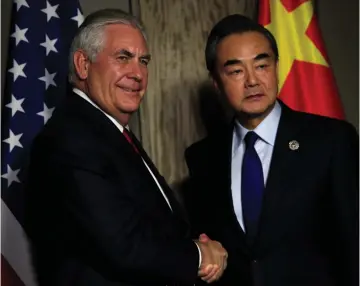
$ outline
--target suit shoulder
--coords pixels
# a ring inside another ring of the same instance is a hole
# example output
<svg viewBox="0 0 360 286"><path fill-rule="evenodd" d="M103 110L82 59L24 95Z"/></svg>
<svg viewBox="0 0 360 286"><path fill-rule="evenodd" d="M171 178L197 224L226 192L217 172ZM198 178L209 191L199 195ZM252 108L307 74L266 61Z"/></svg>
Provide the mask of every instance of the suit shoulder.
<svg viewBox="0 0 360 286"><path fill-rule="evenodd" d="M317 115L301 112L296 112L298 117L306 122L306 127L316 131L320 134L328 134L330 137L335 136L340 136L344 135L349 136L357 136L358 133L356 129L352 124L345 120L343 120Z"/></svg>
<svg viewBox="0 0 360 286"><path fill-rule="evenodd" d="M73 156L85 158L91 156L95 156L102 150L99 136L95 132L93 127L79 116L67 113L67 111L61 110L57 110L59 111L52 116L44 127L35 138L32 144L31 148L33 156L43 156L41 157L50 156L56 154L66 154L72 157Z"/></svg>
<svg viewBox="0 0 360 286"><path fill-rule="evenodd" d="M210 150L212 143L212 138L209 136L206 137L196 142L195 142L185 149L185 159L187 160L196 157L201 157L206 154Z"/></svg>
<svg viewBox="0 0 360 286"><path fill-rule="evenodd" d="M214 136L207 136L207 137L190 145L185 151L185 161L191 175L197 170L198 171L204 170L208 168L211 164L211 160L213 160L213 156L217 149L217 138L214 138Z"/></svg>

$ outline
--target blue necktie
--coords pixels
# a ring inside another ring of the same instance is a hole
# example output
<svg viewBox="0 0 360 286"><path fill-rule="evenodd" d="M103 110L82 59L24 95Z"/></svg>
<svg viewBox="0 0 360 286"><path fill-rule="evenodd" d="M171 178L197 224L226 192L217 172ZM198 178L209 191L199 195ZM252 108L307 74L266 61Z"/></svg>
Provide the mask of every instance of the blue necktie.
<svg viewBox="0 0 360 286"><path fill-rule="evenodd" d="M255 132L251 131L245 135L245 144L246 148L243 159L241 182L241 195L243 216L246 234L251 238L255 236L257 231L257 227L261 210L261 205L264 188L264 180L262 166L260 159L254 147L255 143L259 137Z"/></svg>

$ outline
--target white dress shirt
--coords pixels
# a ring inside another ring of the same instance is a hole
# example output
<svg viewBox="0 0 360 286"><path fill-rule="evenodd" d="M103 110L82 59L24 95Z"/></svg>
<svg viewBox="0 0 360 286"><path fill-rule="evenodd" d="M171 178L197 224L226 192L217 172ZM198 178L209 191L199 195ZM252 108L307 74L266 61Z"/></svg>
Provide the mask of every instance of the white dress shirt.
<svg viewBox="0 0 360 286"><path fill-rule="evenodd" d="M118 129L122 132L123 132L124 127L110 115L106 113L95 104L84 92L76 88L73 88L73 92L75 93L87 101L96 108L103 112L109 120L111 120ZM156 178L147 164L143 158L143 161L157 185L159 189L167 203L171 210L172 210L170 203L161 186ZM199 253L199 267L200 267L202 259L201 252L199 246L195 243L198 249ZM125 128L129 130L129 126L125 126Z"/></svg>
<svg viewBox="0 0 360 286"><path fill-rule="evenodd" d="M245 150L245 144L244 140L245 136L249 130L244 127L237 121L236 122L233 133L232 148L231 173L231 185L233 204L234 210L241 228L245 231L243 218L241 194L241 177L242 163ZM256 142L254 147L261 161L263 170L264 180L264 185L266 185L269 169L273 151L276 136L281 114L281 105L276 101L274 108L268 115L253 131L260 137Z"/></svg>

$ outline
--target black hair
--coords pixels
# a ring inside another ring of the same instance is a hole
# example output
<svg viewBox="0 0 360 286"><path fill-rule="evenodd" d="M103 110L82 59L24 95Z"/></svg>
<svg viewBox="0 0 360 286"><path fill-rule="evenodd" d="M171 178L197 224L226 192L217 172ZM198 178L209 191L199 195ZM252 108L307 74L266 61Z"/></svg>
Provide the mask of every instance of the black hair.
<svg viewBox="0 0 360 286"><path fill-rule="evenodd" d="M247 32L256 32L260 33L266 37L270 44L272 50L275 56L275 60L277 61L279 56L277 44L275 38L271 32L260 24L247 17L243 15L238 14L234 14L225 17L216 24L211 31L208 38L205 50L205 55L206 65L209 72L213 75L216 57L216 48L222 39L232 34L239 34Z"/></svg>

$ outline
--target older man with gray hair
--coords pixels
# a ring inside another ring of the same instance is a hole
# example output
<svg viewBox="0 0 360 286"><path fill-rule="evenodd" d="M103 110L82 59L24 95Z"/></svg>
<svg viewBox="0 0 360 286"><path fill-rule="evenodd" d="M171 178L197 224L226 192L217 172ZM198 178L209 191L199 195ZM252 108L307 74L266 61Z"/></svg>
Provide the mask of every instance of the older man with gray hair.
<svg viewBox="0 0 360 286"><path fill-rule="evenodd" d="M91 286L130 285L193 285L199 277L208 284L220 278L226 266L227 252L219 242L206 239L194 239L190 237L190 227L182 209L169 187L128 127L130 116L138 109L146 90L150 57L144 28L136 18L119 10L107 9L88 15L72 42L69 63L69 79L73 86L73 92L55 112L35 141L32 147L27 189L27 230L31 240L35 268L40 286L81 285Z"/></svg>

